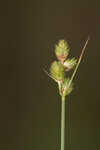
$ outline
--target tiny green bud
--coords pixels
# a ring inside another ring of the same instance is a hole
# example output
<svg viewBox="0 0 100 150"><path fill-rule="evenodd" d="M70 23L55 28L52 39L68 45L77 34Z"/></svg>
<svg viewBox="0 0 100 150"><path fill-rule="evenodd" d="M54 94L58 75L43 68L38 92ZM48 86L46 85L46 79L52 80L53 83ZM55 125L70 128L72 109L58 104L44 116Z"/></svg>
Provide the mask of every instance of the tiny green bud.
<svg viewBox="0 0 100 150"><path fill-rule="evenodd" d="M62 95L64 96L68 95L72 92L73 88L73 83L71 83L70 87L69 85L70 79L69 78L65 78L63 83L62 86Z"/></svg>
<svg viewBox="0 0 100 150"><path fill-rule="evenodd" d="M68 59L64 62L64 66L66 69L66 71L68 71L73 68L76 64L77 60L74 58L70 59Z"/></svg>
<svg viewBox="0 0 100 150"><path fill-rule="evenodd" d="M65 76L65 71L64 67L60 62L56 61L54 61L51 65L50 71L51 75L55 80L59 81L63 81Z"/></svg>
<svg viewBox="0 0 100 150"><path fill-rule="evenodd" d="M58 44L56 45L55 49L55 53L59 61L62 63L66 60L67 57L69 52L69 48L68 43L64 40L60 40Z"/></svg>

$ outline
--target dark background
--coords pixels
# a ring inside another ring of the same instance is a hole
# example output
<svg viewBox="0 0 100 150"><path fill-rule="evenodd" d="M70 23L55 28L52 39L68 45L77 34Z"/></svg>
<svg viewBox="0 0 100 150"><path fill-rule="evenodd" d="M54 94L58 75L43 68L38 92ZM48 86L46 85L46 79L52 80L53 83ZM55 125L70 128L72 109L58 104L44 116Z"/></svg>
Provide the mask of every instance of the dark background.
<svg viewBox="0 0 100 150"><path fill-rule="evenodd" d="M19 0L10 0L8 1L4 0L0 2L0 150L60 150L60 106L61 102L56 83L43 72L43 68L49 69L51 62L56 59L54 53L54 46L58 41L60 39L64 38L69 42L71 49L70 55L77 57L80 55L82 47L89 33L91 38L85 52L85 54L74 81L75 85L75 88L71 95L67 98L66 103L66 150L93 150L100 149L100 76L100 4L98 1L80 0L75 1L69 0L62 1L56 0Z"/></svg>

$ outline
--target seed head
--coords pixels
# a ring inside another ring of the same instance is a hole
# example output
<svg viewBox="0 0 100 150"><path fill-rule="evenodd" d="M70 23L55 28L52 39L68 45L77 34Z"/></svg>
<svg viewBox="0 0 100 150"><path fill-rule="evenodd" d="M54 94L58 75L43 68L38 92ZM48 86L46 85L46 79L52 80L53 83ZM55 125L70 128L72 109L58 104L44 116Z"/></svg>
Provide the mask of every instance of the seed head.
<svg viewBox="0 0 100 150"><path fill-rule="evenodd" d="M63 94L62 92L63 96L69 95L72 91L73 89L73 83L70 84L70 86L69 86L70 78L65 78L63 84L62 83Z"/></svg>
<svg viewBox="0 0 100 150"><path fill-rule="evenodd" d="M60 40L58 44L56 45L55 49L55 53L59 61L62 63L65 61L69 53L69 48L68 43L64 40Z"/></svg>
<svg viewBox="0 0 100 150"><path fill-rule="evenodd" d="M64 62L64 66L66 69L66 71L68 71L73 68L76 64L77 60L74 58L70 59L68 59Z"/></svg>
<svg viewBox="0 0 100 150"><path fill-rule="evenodd" d="M60 62L56 61L54 61L51 65L50 72L51 76L56 80L59 81L63 81L65 76L65 71L64 67Z"/></svg>

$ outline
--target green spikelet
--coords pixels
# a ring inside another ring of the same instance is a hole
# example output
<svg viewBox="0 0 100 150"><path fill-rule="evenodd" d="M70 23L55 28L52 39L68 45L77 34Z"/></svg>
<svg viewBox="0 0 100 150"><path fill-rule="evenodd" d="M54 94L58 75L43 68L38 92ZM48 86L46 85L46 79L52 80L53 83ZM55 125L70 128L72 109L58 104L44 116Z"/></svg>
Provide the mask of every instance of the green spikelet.
<svg viewBox="0 0 100 150"><path fill-rule="evenodd" d="M65 78L63 84L62 83L63 94L62 92L63 96L67 96L68 95L72 92L73 88L73 84L72 82L69 87L69 84L70 78Z"/></svg>
<svg viewBox="0 0 100 150"><path fill-rule="evenodd" d="M68 71L73 68L76 64L77 60L74 58L70 59L69 57L64 63L64 67L66 68L66 71Z"/></svg>
<svg viewBox="0 0 100 150"><path fill-rule="evenodd" d="M54 61L51 65L50 72L51 76L55 79L59 81L63 81L65 76L65 72L64 67L60 62L56 61Z"/></svg>
<svg viewBox="0 0 100 150"><path fill-rule="evenodd" d="M60 40L58 44L56 45L55 49L55 53L59 61L63 63L66 59L69 53L69 48L68 43L64 40Z"/></svg>

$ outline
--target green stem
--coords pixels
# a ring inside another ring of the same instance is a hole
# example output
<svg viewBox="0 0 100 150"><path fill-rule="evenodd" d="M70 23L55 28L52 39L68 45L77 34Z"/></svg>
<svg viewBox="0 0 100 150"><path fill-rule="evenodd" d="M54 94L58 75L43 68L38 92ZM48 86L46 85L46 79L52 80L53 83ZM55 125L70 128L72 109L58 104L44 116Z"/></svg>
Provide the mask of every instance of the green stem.
<svg viewBox="0 0 100 150"><path fill-rule="evenodd" d="M62 103L61 106L62 104L61 109L61 150L64 150L65 140L65 98L66 97L62 96L62 101L61 99Z"/></svg>

